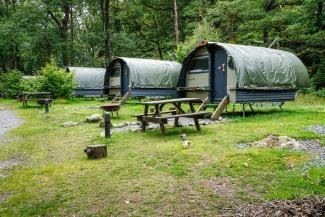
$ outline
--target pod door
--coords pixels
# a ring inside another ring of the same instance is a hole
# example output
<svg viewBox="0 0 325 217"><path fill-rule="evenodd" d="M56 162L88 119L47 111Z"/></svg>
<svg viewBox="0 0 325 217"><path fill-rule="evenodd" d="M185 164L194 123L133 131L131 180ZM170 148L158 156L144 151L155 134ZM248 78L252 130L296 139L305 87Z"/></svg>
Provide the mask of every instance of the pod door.
<svg viewBox="0 0 325 217"><path fill-rule="evenodd" d="M121 95L123 96L128 92L129 88L129 83L128 72L128 68L127 68L125 63L124 63L122 64L121 65Z"/></svg>
<svg viewBox="0 0 325 217"><path fill-rule="evenodd" d="M214 64L213 69L211 72L211 97L212 101L216 102L220 102L227 94L227 55L225 51L221 48L217 47L213 53L212 51L212 57L214 61L212 64L213 66Z"/></svg>

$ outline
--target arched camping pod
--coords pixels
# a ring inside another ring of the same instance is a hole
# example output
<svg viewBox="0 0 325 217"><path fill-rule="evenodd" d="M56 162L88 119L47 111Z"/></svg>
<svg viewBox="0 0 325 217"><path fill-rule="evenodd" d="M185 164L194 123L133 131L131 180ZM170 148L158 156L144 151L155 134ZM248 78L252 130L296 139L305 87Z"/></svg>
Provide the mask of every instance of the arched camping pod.
<svg viewBox="0 0 325 217"><path fill-rule="evenodd" d="M308 73L306 68L299 58L289 52L278 50L260 47L237 45L221 43L208 42L199 46L188 55L184 60L177 88L181 97L199 97L204 98L209 97L209 101L219 103L225 96L229 96L229 102L236 103L273 102L282 102L295 99L296 90L308 86Z"/></svg>
<svg viewBox="0 0 325 217"><path fill-rule="evenodd" d="M124 96L130 89L131 93L131 96L172 96L176 97L177 94L176 87L182 65L178 63L170 61L165 61L148 59L130 58L119 58L114 59L109 65L106 72L104 94L113 96L116 95Z"/></svg>
<svg viewBox="0 0 325 217"><path fill-rule="evenodd" d="M104 83L104 79L106 71L106 69L104 68L99 68L79 67L68 67L67 70L69 72L74 73L74 79L78 86L74 91L75 96L101 96L103 95Z"/></svg>

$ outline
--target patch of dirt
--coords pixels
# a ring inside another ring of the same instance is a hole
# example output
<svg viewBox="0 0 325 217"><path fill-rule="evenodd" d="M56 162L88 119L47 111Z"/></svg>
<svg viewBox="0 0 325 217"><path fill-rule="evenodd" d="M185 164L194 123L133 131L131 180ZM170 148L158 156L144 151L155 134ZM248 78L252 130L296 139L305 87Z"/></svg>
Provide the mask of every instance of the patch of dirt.
<svg viewBox="0 0 325 217"><path fill-rule="evenodd" d="M21 162L20 160L12 159L10 160L4 161L0 161L0 169L5 169L13 167L18 165L22 163Z"/></svg>
<svg viewBox="0 0 325 217"><path fill-rule="evenodd" d="M10 197L11 193L9 192L4 192L6 193L1 193L0 196L0 203L4 202L5 201Z"/></svg>
<svg viewBox="0 0 325 217"><path fill-rule="evenodd" d="M19 126L23 123L23 120L19 118L16 116L14 111L3 109L5 108L0 107L0 144L1 144L6 142L5 138L5 134L9 131Z"/></svg>
<svg viewBox="0 0 325 217"><path fill-rule="evenodd" d="M208 179L203 181L204 185L214 192L216 194L220 196L220 197L233 198L235 197L237 192L237 188L235 184L231 183L230 180L225 177L211 177Z"/></svg>
<svg viewBox="0 0 325 217"><path fill-rule="evenodd" d="M314 217L320 217L325 216L325 196L312 196L310 197L306 197L301 199L289 200L281 200L269 201L261 203L253 204L245 204L240 206L232 210L228 209L224 210L222 208L218 216L222 216L226 217L226 216L249 217L303 217L307 216Z"/></svg>
<svg viewBox="0 0 325 217"><path fill-rule="evenodd" d="M113 123L113 127L111 130L112 133L128 132L128 131L132 132L136 132L141 131L141 126L139 122L134 122L130 123L122 123L114 125ZM182 127L190 126L194 126L194 120L191 118L186 118L182 117L180 118L179 119L179 126ZM220 123L227 121L227 119L220 118L222 119L215 121L214 121L210 119L206 119L200 120L200 125L212 125ZM159 124L153 123L149 123L149 124L146 128L146 130L159 129ZM174 126L174 121L175 120L172 119L168 120L168 126Z"/></svg>

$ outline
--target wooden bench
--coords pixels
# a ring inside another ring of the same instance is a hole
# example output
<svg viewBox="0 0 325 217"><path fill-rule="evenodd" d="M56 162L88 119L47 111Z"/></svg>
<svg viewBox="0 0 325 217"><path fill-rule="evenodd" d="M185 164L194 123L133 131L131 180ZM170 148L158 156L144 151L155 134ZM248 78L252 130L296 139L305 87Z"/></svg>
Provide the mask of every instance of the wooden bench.
<svg viewBox="0 0 325 217"><path fill-rule="evenodd" d="M141 116L140 119L142 123L142 131L145 131L145 126L146 126L148 122L158 123L160 125L160 129L162 134L165 134L165 129L164 124L166 124L168 123L168 119L175 119L174 124L175 127L177 127L180 125L178 124L179 118L184 117L193 118L194 120L195 126L197 130L198 131L202 130L200 128L199 119L203 119L207 116L211 116L211 112L207 112L203 111L204 112L199 112L180 114L170 115L166 116L150 117Z"/></svg>

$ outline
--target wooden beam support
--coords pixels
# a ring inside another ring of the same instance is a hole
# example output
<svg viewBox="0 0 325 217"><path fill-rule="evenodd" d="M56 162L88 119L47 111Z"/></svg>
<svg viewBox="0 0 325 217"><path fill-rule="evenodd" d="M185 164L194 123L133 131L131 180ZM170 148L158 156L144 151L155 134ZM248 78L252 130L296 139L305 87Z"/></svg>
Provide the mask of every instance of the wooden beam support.
<svg viewBox="0 0 325 217"><path fill-rule="evenodd" d="M217 108L213 113L211 117L211 119L216 120L218 119L227 106L229 102L229 97L227 96L225 96L222 100L218 107Z"/></svg>

